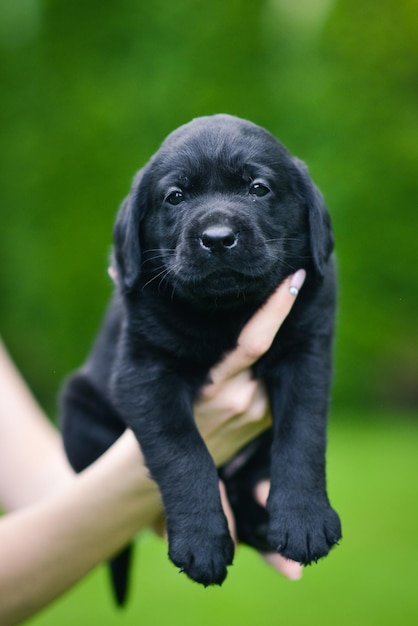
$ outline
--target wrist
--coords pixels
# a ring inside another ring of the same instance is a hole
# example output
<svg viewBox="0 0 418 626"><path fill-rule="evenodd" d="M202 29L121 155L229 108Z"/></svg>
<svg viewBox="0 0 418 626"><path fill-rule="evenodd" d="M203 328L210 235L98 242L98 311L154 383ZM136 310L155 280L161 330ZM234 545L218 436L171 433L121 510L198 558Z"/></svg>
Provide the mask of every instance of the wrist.
<svg viewBox="0 0 418 626"><path fill-rule="evenodd" d="M162 508L161 498L157 484L150 478L140 446L132 431L128 429L112 447L103 456L103 471L106 475L106 484L110 494L117 495L124 503L127 520L137 520L137 531L152 523L157 516L161 514Z"/></svg>

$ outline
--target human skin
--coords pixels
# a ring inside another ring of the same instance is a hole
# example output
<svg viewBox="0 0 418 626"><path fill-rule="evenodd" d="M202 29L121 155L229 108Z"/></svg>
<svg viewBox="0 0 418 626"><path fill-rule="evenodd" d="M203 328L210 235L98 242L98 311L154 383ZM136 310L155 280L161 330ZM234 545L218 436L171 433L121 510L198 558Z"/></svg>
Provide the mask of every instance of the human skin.
<svg viewBox="0 0 418 626"><path fill-rule="evenodd" d="M141 530L154 524L162 516L162 505L157 486L149 477L138 442L129 430L98 460L79 475L74 474L65 457L60 436L44 415L11 362L4 347L0 344L0 379L3 383L0 398L0 502L8 513L0 521L0 625L11 626L29 617L54 600L99 563L110 558L122 548ZM269 427L271 423L268 404L262 383L253 379L249 368L270 346L278 329L292 307L296 293L291 287L301 288L305 272L300 271L285 280L243 329L236 348L211 372L211 383L203 388L195 407L196 423L216 464L221 465L249 441ZM300 578L301 566L276 554L263 555L273 567L290 579ZM263 505L268 494L268 485L262 484L254 494ZM234 526L233 517L221 484L221 492L232 533Z"/></svg>

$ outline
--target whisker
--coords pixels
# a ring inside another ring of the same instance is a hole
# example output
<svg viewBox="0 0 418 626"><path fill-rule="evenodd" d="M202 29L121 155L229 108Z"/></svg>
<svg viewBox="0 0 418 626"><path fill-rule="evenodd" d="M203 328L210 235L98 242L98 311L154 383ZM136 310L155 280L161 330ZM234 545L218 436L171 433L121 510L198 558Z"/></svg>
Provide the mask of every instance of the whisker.
<svg viewBox="0 0 418 626"><path fill-rule="evenodd" d="M142 265L145 265L146 263L154 261L158 259L164 259L168 257L173 256L176 250L175 248L169 248L165 249L149 249L144 252L143 255ZM147 256L151 252L159 252L153 256Z"/></svg>
<svg viewBox="0 0 418 626"><path fill-rule="evenodd" d="M142 260L142 264L144 265L148 262L154 261L158 259L164 259L165 257L165 255L161 254L160 255L156 255L152 257L146 258Z"/></svg>
<svg viewBox="0 0 418 626"><path fill-rule="evenodd" d="M297 268L293 265L283 259L278 259L279 263L283 266L285 266L289 268L293 271L296 271Z"/></svg>
<svg viewBox="0 0 418 626"><path fill-rule="evenodd" d="M175 251L175 248L148 248L142 252L145 254L149 252L171 252Z"/></svg>
<svg viewBox="0 0 418 626"><path fill-rule="evenodd" d="M277 242L283 243L291 241L300 241L300 238L296 237L292 238L293 237L277 237L279 238L275 238L267 239L263 240L264 243Z"/></svg>
<svg viewBox="0 0 418 626"><path fill-rule="evenodd" d="M150 284L155 280L156 280L161 276L170 272L170 268L167 269L165 266L159 273L155 275L142 286L142 290L143 290ZM164 275L162 280L164 280L165 276Z"/></svg>

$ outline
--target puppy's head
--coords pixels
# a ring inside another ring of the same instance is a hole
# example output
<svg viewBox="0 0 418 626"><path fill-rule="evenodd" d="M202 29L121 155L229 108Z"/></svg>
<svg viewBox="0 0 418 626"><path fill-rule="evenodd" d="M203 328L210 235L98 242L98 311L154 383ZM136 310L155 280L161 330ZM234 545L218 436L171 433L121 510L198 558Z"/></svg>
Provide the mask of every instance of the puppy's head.
<svg viewBox="0 0 418 626"><path fill-rule="evenodd" d="M241 301L261 300L286 276L303 266L322 276L333 247L333 241L329 218L320 193L312 182L303 163L296 159L267 131L249 122L227 115L217 115L197 119L173 132L134 180L132 191L121 207L114 231L115 251L119 280L127 293L137 288L152 289L204 305L230 306Z"/></svg>

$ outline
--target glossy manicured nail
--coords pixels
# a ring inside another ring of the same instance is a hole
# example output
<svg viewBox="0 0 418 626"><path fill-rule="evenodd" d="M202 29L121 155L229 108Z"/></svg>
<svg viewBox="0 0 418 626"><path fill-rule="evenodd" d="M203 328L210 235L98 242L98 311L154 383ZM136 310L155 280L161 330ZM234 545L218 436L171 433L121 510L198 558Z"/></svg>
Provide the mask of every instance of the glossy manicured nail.
<svg viewBox="0 0 418 626"><path fill-rule="evenodd" d="M301 288L304 282L306 275L306 273L304 269L299 269L293 276L291 280L291 282L289 290L291 294L292 295L296 297L298 295Z"/></svg>

